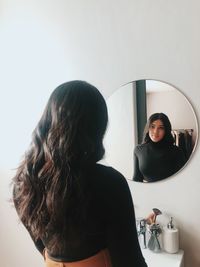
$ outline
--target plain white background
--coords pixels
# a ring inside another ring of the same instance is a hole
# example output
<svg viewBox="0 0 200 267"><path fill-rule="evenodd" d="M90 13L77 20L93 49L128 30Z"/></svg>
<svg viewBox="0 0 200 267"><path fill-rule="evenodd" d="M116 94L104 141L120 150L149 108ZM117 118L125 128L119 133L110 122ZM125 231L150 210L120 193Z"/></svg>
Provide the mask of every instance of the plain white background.
<svg viewBox="0 0 200 267"><path fill-rule="evenodd" d="M30 1L22 0L0 0L0 69L1 73L0 86L0 118L1 124L0 153L0 254L2 267L29 266L43 266L43 260L34 247L29 237L22 226L17 224L17 217L7 200L10 195L9 185L11 178L23 152L30 140L31 133L40 116L50 92L60 83L74 79L83 79L97 86L106 98L124 83L139 79L156 79L165 81L177 87L185 94L192 104L198 117L200 112L200 94L199 90L200 78L200 38L199 31L200 19L199 15L200 5L199 0L176 0L172 1L158 0L104 0L100 1L88 0L57 0ZM181 232L181 246L185 251L185 267L200 267L199 249L200 245L200 234L199 225L200 219L199 206L200 200L199 191L200 187L199 166L200 154L198 145L195 153L185 169L172 178L158 183L147 185L129 182L135 206L137 216L146 216L154 206L163 211L163 219L172 214Z"/></svg>

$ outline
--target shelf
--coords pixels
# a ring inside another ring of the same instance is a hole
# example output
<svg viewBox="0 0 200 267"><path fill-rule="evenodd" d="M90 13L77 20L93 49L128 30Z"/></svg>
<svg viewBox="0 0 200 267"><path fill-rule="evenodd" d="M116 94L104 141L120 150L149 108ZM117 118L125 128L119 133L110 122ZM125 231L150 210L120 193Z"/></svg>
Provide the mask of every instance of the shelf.
<svg viewBox="0 0 200 267"><path fill-rule="evenodd" d="M155 253L151 251L148 249L142 249L142 252L148 267L184 267L184 252L183 250L179 250L179 252L174 254L170 254L165 252Z"/></svg>

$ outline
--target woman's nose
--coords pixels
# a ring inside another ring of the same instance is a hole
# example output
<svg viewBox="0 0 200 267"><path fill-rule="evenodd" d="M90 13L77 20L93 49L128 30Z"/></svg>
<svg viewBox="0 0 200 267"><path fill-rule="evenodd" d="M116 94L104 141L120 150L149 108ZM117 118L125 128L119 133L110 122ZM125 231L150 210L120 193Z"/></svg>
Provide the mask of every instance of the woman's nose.
<svg viewBox="0 0 200 267"><path fill-rule="evenodd" d="M154 134L157 134L158 133L158 129L156 127L154 130Z"/></svg>

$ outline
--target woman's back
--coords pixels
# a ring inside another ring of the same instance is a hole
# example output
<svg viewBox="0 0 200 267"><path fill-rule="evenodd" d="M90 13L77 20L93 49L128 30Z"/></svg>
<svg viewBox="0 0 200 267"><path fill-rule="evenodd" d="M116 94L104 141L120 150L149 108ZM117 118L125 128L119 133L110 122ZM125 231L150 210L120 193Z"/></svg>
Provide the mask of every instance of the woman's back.
<svg viewBox="0 0 200 267"><path fill-rule="evenodd" d="M49 257L53 260L61 262L70 262L82 260L92 256L106 248L109 250L113 266L136 266L146 266L142 257L136 234L135 223L135 218L131 195L125 178L118 172L112 168L98 164L94 164L84 170L84 174L83 176L87 187L85 191L86 196L85 211L85 217L81 224L78 222L72 225L70 222L66 225L66 230L60 241L61 248L60 252L54 252L51 248L51 233L47 233L47 237L34 243L42 254L45 247L46 247ZM30 231L28 232L32 235Z"/></svg>
<svg viewBox="0 0 200 267"><path fill-rule="evenodd" d="M104 151L102 140L107 126L107 110L105 101L100 93L94 86L82 81L73 81L61 85L54 90L48 102L45 110L36 128L33 133L32 142L14 178L14 199L15 206L21 220L29 232L38 250L43 254L44 248L51 259L60 262L75 262L92 256L106 248L110 254L113 266L136 266L141 267L146 266L139 247L135 225L135 218L131 195L125 178L119 173L113 169L96 163L103 157Z"/></svg>

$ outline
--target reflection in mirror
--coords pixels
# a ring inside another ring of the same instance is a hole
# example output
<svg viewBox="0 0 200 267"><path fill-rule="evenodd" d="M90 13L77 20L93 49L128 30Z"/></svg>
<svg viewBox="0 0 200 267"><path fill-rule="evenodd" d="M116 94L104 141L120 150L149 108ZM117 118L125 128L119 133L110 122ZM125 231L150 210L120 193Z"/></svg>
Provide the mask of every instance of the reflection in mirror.
<svg viewBox="0 0 200 267"><path fill-rule="evenodd" d="M104 142L106 152L104 161L118 170L128 179L140 182L153 182L165 179L178 172L186 163L190 159L196 145L198 132L197 121L193 108L185 96L178 90L174 87L164 82L153 80L139 80L127 84L121 87L110 96L107 101L109 119L109 123Z"/></svg>

